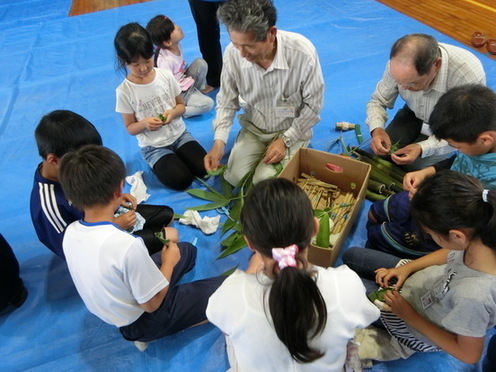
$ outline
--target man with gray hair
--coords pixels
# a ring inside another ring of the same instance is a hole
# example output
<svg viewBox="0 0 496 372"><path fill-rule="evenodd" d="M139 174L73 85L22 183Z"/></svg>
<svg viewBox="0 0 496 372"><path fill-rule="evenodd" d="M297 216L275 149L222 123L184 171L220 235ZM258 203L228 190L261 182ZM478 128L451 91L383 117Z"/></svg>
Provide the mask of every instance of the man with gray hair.
<svg viewBox="0 0 496 372"><path fill-rule="evenodd" d="M454 150L445 140L438 141L431 134L428 123L430 115L439 98L451 88L467 84L486 84L485 74L480 60L470 52L461 48L439 42L433 37L426 34L408 34L397 40L391 48L390 58L381 81L377 85L371 99L368 103L366 123L369 127L372 139L371 148L375 154L383 156L390 155L392 161L410 171L424 168L449 157ZM388 118L387 109L392 109L398 95L407 103L397 113L385 130L384 126ZM394 144L399 145L394 149Z"/></svg>
<svg viewBox="0 0 496 372"><path fill-rule="evenodd" d="M229 0L218 9L219 20L226 25L231 41L225 51L220 90L217 96L217 113L213 125L215 134L213 147L205 158L205 169L214 170L219 167L236 112L243 107L243 113L238 117L241 128L229 157L227 168L224 174L225 179L234 186L238 185L242 178L256 167L253 179L254 183L275 175L276 171L275 164L280 162L284 165L295 152L299 148L307 145L312 136L312 127L318 123L323 102L324 84L320 63L315 48L309 40L299 34L278 30L275 25L277 16L275 8L271 0Z"/></svg>

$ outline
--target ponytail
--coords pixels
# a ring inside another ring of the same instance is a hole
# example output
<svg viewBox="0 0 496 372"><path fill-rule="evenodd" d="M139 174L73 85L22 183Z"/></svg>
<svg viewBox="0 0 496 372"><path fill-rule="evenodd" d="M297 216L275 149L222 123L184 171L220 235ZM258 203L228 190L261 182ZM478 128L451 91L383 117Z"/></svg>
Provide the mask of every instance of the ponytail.
<svg viewBox="0 0 496 372"><path fill-rule="evenodd" d="M243 232L254 249L264 256L276 259L278 263L274 268L273 274L274 280L268 295L268 307L276 334L287 348L293 359L302 363L309 363L321 357L324 353L309 346L309 341L323 330L327 321L327 310L325 302L317 286L314 273L308 271L308 263L298 252L304 251L310 243L315 225L311 203L307 195L294 183L285 179L277 178L264 180L255 185L247 197L240 216ZM275 247L287 247L283 249Z"/></svg>
<svg viewBox="0 0 496 372"><path fill-rule="evenodd" d="M274 280L268 298L269 310L277 336L287 348L293 359L301 363L310 363L324 355L324 353L309 346L309 341L323 331L327 321L327 310L325 302L312 274L307 271L307 262L302 259L297 259L303 268L287 267L281 270L275 267Z"/></svg>
<svg viewBox="0 0 496 372"><path fill-rule="evenodd" d="M481 225L479 233L482 243L487 246L496 251L496 191L484 189L482 192L482 198L484 205L485 212L486 217Z"/></svg>

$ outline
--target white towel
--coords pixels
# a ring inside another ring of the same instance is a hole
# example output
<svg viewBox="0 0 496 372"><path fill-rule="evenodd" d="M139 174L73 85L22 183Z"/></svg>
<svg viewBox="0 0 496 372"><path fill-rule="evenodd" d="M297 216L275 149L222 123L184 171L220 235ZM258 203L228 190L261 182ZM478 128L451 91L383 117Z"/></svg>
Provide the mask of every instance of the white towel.
<svg viewBox="0 0 496 372"><path fill-rule="evenodd" d="M208 235L216 232L218 228L220 219L220 214L214 217L210 217L204 216L206 217L201 218L198 211L190 210L186 210L183 214L184 217L179 219L179 222L186 225L191 225L199 228L203 233Z"/></svg>
<svg viewBox="0 0 496 372"><path fill-rule="evenodd" d="M144 182L142 177L143 171L137 171L134 175L128 176L127 175L126 180L131 186L130 194L134 196L137 200L137 204L147 200L151 196L147 192L147 188Z"/></svg>

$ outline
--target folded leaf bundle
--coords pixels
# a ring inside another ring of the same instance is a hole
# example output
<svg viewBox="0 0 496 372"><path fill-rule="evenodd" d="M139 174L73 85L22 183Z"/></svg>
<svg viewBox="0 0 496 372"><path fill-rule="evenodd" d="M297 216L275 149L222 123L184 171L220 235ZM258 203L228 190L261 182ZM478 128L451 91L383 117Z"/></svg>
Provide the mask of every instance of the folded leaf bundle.
<svg viewBox="0 0 496 372"><path fill-rule="evenodd" d="M327 248L330 246L330 218L327 212L320 210L315 210L314 212L315 216L319 219L319 229L316 237L315 244L320 247Z"/></svg>

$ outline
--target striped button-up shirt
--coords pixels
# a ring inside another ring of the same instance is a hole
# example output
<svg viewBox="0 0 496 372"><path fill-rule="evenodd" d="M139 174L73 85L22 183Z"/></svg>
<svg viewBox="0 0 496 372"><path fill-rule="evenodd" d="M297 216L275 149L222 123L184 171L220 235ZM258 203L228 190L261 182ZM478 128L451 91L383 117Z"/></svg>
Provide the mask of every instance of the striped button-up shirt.
<svg viewBox="0 0 496 372"><path fill-rule="evenodd" d="M394 79L390 72L390 63L388 62L383 76L377 85L371 99L367 105L367 115L366 124L370 126L370 131L380 127L384 127L388 117L386 109L392 109L398 96L402 98L410 109L415 113L416 117L425 123L424 127L428 127L428 121L434 107L442 95L452 88L466 84L486 84L486 79L482 64L478 58L470 52L461 48L439 42L442 60L441 67L429 89L424 91L411 91L403 89ZM418 143L422 149L422 157L452 152L454 150L444 140L439 141L432 135L425 140ZM424 134L430 135L429 131L423 131Z"/></svg>
<svg viewBox="0 0 496 372"><path fill-rule="evenodd" d="M271 65L267 70L242 58L239 51L230 43L227 47L224 54L224 63L221 78L221 87L217 97L217 113L213 125L215 133L215 140L227 141L236 112L242 107L244 112L244 118L263 131L269 133L282 132L293 141L310 139L312 135L311 129L320 119L319 114L323 106L324 83L321 67L315 48L309 40L299 34L277 30L277 47L275 56Z"/></svg>

